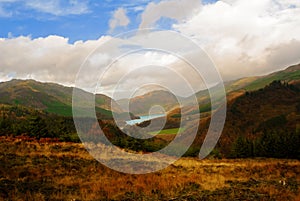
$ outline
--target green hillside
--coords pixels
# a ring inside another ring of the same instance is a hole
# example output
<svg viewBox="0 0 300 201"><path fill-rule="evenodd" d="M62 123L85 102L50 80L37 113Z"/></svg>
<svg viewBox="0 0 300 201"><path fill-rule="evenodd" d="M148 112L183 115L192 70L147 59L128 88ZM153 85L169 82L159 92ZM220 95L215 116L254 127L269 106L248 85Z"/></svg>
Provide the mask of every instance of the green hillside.
<svg viewBox="0 0 300 201"><path fill-rule="evenodd" d="M286 68L285 70L284 70L273 73L265 76L255 77L250 77L242 78L237 80L231 81L224 83L224 85L227 95L227 99L229 100L233 98L231 97L235 98L236 94L240 91L244 92L247 91L252 91L257 90L263 88L268 85L274 81L279 80L289 83L299 82L300 80L300 64ZM209 111L210 109L210 98L208 90L203 90L196 93L196 96L199 103L199 107L200 111L205 112ZM187 104L191 102L190 100L195 95L193 95L188 98L185 101ZM197 112L196 110L193 112Z"/></svg>
<svg viewBox="0 0 300 201"><path fill-rule="evenodd" d="M214 154L225 157L278 157L297 158L299 150L300 130L300 90L298 86L299 80L300 64L266 76L251 78L245 78L235 81L226 84L227 94L227 115L224 129ZM55 84L42 83L31 80L13 80L8 82L0 83L0 104L2 104L0 112L0 135L17 135L28 134L38 138L45 137L54 137L68 141L74 141L78 140L71 115L72 111L71 99L72 89ZM122 140L125 135L115 124L112 120L112 113L119 109L115 106L114 111L108 110L111 101L108 97L101 95L96 95L96 111L107 137L120 147L138 151L145 151L156 150L169 143L168 138L149 141L135 140L126 136L126 140ZM210 121L210 108L208 90L196 93L200 106L186 106L185 115L191 115L191 120L198 109L202 113L198 134L193 145L186 155L193 156L197 155L205 137ZM142 114L150 109L152 105L160 104L167 105L170 109L176 105L175 98L165 91L155 91L135 98L131 101L136 105L135 109ZM167 115L167 123L164 127L162 135L170 135L180 127L180 108L175 108ZM193 122L181 132L188 134L199 122ZM151 121L154 125L153 130L148 132L157 130L155 126L159 124L162 120L158 118ZM125 126L131 132L136 132L135 127ZM137 125L144 128L150 121ZM218 112L217 108L212 113ZM92 134L88 137L95 138ZM293 147L287 150L286 147Z"/></svg>
<svg viewBox="0 0 300 201"><path fill-rule="evenodd" d="M73 87L65 87L57 84L51 83L43 83L32 80L10 80L12 81L0 83L0 103L4 104L13 105L17 105L43 110L47 112L65 116L72 116L72 99ZM99 114L97 115L102 118L112 118L112 112L122 113L122 110L115 101L104 95L97 94L95 104L96 102L96 110ZM92 95L90 93L84 92L88 95ZM111 101L113 106L111 108Z"/></svg>
<svg viewBox="0 0 300 201"><path fill-rule="evenodd" d="M275 80L279 80L284 81L289 83L298 80L300 80L300 64L293 66L286 69L282 71L276 72L266 76L260 77L254 81L250 83L246 86L244 88L249 91L256 90L265 86L269 84Z"/></svg>
<svg viewBox="0 0 300 201"><path fill-rule="evenodd" d="M80 141L77 134L72 117L61 116L41 110L32 109L28 107L7 105L1 104L0 107L0 136L17 136L24 135L38 139L43 138L57 138L58 140L65 141L79 142Z"/></svg>

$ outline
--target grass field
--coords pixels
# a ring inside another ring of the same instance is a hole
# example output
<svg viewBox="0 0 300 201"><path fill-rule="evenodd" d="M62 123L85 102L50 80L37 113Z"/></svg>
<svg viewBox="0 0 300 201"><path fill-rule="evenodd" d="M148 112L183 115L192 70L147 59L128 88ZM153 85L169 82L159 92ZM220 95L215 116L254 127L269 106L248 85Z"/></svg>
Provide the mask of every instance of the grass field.
<svg viewBox="0 0 300 201"><path fill-rule="evenodd" d="M300 180L300 161L294 160L264 159L224 160L200 160L193 158L183 158L167 168L159 172L143 175L132 175L116 172L102 165L90 156L81 144L65 143L55 143L47 142L41 143L18 140L11 138L0 138L0 200L35 200L39 201L48 200L144 200L222 200L230 201L235 200L260 200L264 201L271 200L279 201L294 200L300 200L299 190Z"/></svg>
<svg viewBox="0 0 300 201"><path fill-rule="evenodd" d="M158 131L151 132L148 134L155 135L157 134L160 135L160 134L165 135L170 134L175 135L180 132L182 132L186 129L182 128L174 128L172 129L166 129L162 130L158 133L156 132Z"/></svg>
<svg viewBox="0 0 300 201"><path fill-rule="evenodd" d="M258 79L253 82L245 87L245 89L250 91L257 90L264 87L265 86L269 84L275 80L278 80L287 81L287 82L291 80L299 80L300 78L300 71L295 71L297 72L283 72L272 75Z"/></svg>

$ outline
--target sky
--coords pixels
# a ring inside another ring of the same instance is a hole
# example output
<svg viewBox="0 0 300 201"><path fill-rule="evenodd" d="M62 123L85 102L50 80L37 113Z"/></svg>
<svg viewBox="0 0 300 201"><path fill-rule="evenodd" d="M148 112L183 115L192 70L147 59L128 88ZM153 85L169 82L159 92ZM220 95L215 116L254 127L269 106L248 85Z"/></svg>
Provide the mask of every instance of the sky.
<svg viewBox="0 0 300 201"><path fill-rule="evenodd" d="M0 38L8 38L22 36L30 36L31 38L46 37L50 35L56 35L68 38L70 43L73 43L79 40L95 40L104 35L111 34L116 34L119 32L138 28L141 21L141 15L149 3L153 2L156 3L160 0L99 0L51 0L47 1L37 0L30 0L26 1L20 0L0 0L0 22L1 26L0 33ZM123 24L117 24L120 22L112 20L114 16L120 18L125 16L129 19ZM207 0L203 3L208 3L215 2L215 0ZM160 28L168 28L162 23ZM119 28L116 30L111 30L114 28ZM187 4L190 0L186 0Z"/></svg>
<svg viewBox="0 0 300 201"><path fill-rule="evenodd" d="M300 0L208 0L204 1L198 0L53 0L44 1L38 0L0 0L0 81L6 81L14 78L25 79L34 79L47 82L54 82L66 85L74 85L77 74L82 64L93 50L109 40L118 40L118 34L136 29L155 28L174 31L192 39L205 51L214 63L225 81L248 76L260 75L282 69L290 65L300 63ZM181 66L183 72L184 64L171 57L155 52L145 52L140 54L125 58L117 65L123 65L121 72L125 74L138 62L146 65L145 61L163 61L171 66ZM103 86L102 92L109 95L116 83L114 79L115 74L111 73ZM138 80L131 79L132 85L138 85ZM144 75L143 79L147 80L151 73ZM155 75L151 75L151 82L155 82ZM159 79L167 78L161 75ZM130 88L130 82L125 87ZM194 84L194 79L189 81Z"/></svg>

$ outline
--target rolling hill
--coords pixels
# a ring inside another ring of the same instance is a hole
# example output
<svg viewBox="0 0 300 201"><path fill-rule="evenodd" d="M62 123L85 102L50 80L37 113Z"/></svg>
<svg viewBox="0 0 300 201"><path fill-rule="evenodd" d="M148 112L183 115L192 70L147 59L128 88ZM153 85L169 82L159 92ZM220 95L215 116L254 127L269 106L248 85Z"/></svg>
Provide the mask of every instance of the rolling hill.
<svg viewBox="0 0 300 201"><path fill-rule="evenodd" d="M252 91L260 89L271 83L276 80L280 80L289 83L294 83L299 81L300 79L300 64L298 64L286 68L286 69L279 71L274 72L266 75L261 76L247 77L231 81L225 82L224 84L227 93L238 90L243 90Z"/></svg>
<svg viewBox="0 0 300 201"><path fill-rule="evenodd" d="M284 70L260 77L245 78L225 83L227 95L227 117L222 135L216 148L218 154L225 157L290 157L297 158L299 150L300 132L300 79L299 75L300 65L295 65ZM47 135L60 136L56 130L64 130L64 121L71 125L72 97L72 88L49 83L42 83L31 80L13 80L8 82L0 83L0 103L3 109L7 108L8 113L2 113L1 128L4 136L7 130L12 130L19 135L25 130L36 132L35 127L27 127L28 124L47 123L50 130L54 128L46 119L53 119L53 125L57 117L52 115L66 116L57 122L61 125ZM178 128L180 124L180 110L175 96L166 91L155 91L130 99L131 112L141 115L147 114L152 106L161 105L168 111L167 122L164 129ZM186 155L197 155L204 139L212 115L219 110L210 112L208 90L196 93L200 105L196 108L186 105L190 121L188 127L184 129L183 133L189 133L191 129L199 123L200 127L198 134L191 148ZM103 124L112 140L116 136L124 136L111 120L113 111L122 113L122 108L114 101L103 95L96 95L96 109L103 120ZM201 109L201 121L194 122L193 117L194 111ZM146 150L145 147L130 143L130 149L139 150ZM14 122L14 115L18 116L19 112L23 114L17 118L22 123L23 127L19 127ZM127 148L128 143L117 138L116 142ZM31 108L30 113L23 123L23 117L27 110L26 108ZM44 112L38 115L31 109L37 109ZM149 122L143 122L140 127L148 126ZM7 127L7 120L15 127ZM160 118L151 121L161 122ZM41 116L37 122L35 116ZM69 133L74 133L70 126ZM109 107L112 100L113 108ZM63 136L64 140L69 136ZM241 155L233 155L241 152ZM120 100L124 102L129 100ZM38 127L42 129L43 125Z"/></svg>
<svg viewBox="0 0 300 201"><path fill-rule="evenodd" d="M127 110L125 106L129 103L129 107L130 111L131 112L136 115L148 115L149 112L152 107L158 105L162 106L165 110L166 111L168 111L178 105L178 102L176 96L167 91L161 90L156 90L158 91L153 91L140 96L135 97L129 100L127 99L122 99L117 101L117 103L121 106L123 110ZM182 99L184 98L178 97Z"/></svg>
<svg viewBox="0 0 300 201"><path fill-rule="evenodd" d="M18 105L32 108L46 111L47 112L65 116L72 116L72 97L73 87L67 87L52 83L43 83L32 80L11 80L11 81L0 83L0 103L10 105ZM122 113L122 110L118 104L113 100L105 95L97 94L96 97L96 111L103 117L111 117L112 112ZM112 107L110 106L112 101Z"/></svg>
<svg viewBox="0 0 300 201"><path fill-rule="evenodd" d="M224 85L227 97L227 100L232 100L243 94L247 91L254 91L263 88L271 83L276 80L280 80L285 82L300 87L300 64L298 64L287 68L283 70L266 75L262 76L250 77L243 78L236 80L225 82ZM199 104L199 108L195 108L195 111L199 109L203 112L210 111L210 99L208 90L201 90L195 94ZM189 100L195 95L193 95L185 99L186 106L192 101Z"/></svg>
<svg viewBox="0 0 300 201"><path fill-rule="evenodd" d="M295 141L289 141L289 146L295 150L300 152L299 148L294 148L299 145L300 125L300 89L295 86L279 81L275 81L265 87L258 90L246 93L228 102L227 107L227 114L224 129L218 143L217 148L218 152L227 157L232 156L232 152L233 146L237 143L238 139L243 139L243 141L249 143L249 149L253 149L255 146L264 135L273 135L277 138L274 140L274 144L277 139L285 139L280 141L283 145L286 141L294 139L290 136L295 136ZM200 128L192 149L199 150L207 132L210 121L210 117L201 119ZM251 154L248 156L260 156L257 150L251 150ZM242 148L247 150L247 146ZM273 154L277 154L276 149ZM189 132L188 128L185 132Z"/></svg>
<svg viewBox="0 0 300 201"><path fill-rule="evenodd" d="M247 151L242 157L253 157L257 156L272 157L296 157L299 150L300 120L300 65L295 65L284 70L260 77L245 78L225 84L227 92L227 115L224 129L215 152L226 157L241 157L233 154L233 150L236 144L242 143L239 152L243 153L243 150L252 149ZM196 139L192 148L188 151L187 155L197 155L205 137L210 121L211 113L203 109L208 108L209 99L207 90L196 93L199 103L199 108L195 108L190 112L191 116L196 110L200 109L202 117L200 123L200 128ZM180 123L180 108L176 108L168 113L168 118L166 128L176 128ZM261 147L269 147L268 153L262 154ZM187 128L185 132L189 133L192 128ZM266 145L261 145L266 142L270 144ZM277 144L283 144L284 148ZM213 111L212 115L217 111ZM297 153L293 152L295 149Z"/></svg>

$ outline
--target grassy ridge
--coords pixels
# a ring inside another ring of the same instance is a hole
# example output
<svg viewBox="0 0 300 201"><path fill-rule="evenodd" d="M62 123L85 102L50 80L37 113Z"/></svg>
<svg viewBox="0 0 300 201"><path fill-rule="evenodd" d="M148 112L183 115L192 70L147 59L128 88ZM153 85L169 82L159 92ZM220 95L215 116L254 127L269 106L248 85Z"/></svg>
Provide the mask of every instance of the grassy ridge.
<svg viewBox="0 0 300 201"><path fill-rule="evenodd" d="M0 103L10 105L15 105L33 108L39 110L43 110L47 112L68 117L72 117L72 99L73 87L65 87L57 84L49 83L43 83L32 80L11 80L11 81L0 83ZM112 118L112 114L111 110L115 112L121 113L122 111L118 105L110 98L104 95L98 94L95 97L95 103L96 111L106 118ZM82 91L83 96L94 96L87 92ZM111 102L113 102L113 107L111 107Z"/></svg>
<svg viewBox="0 0 300 201"><path fill-rule="evenodd" d="M284 81L289 82L293 80L300 80L300 70L293 72L284 72L276 73L272 75L267 76L256 80L251 83L247 86L246 85L245 89L251 91L256 90L262 88L267 85L274 81L275 80L280 80Z"/></svg>

